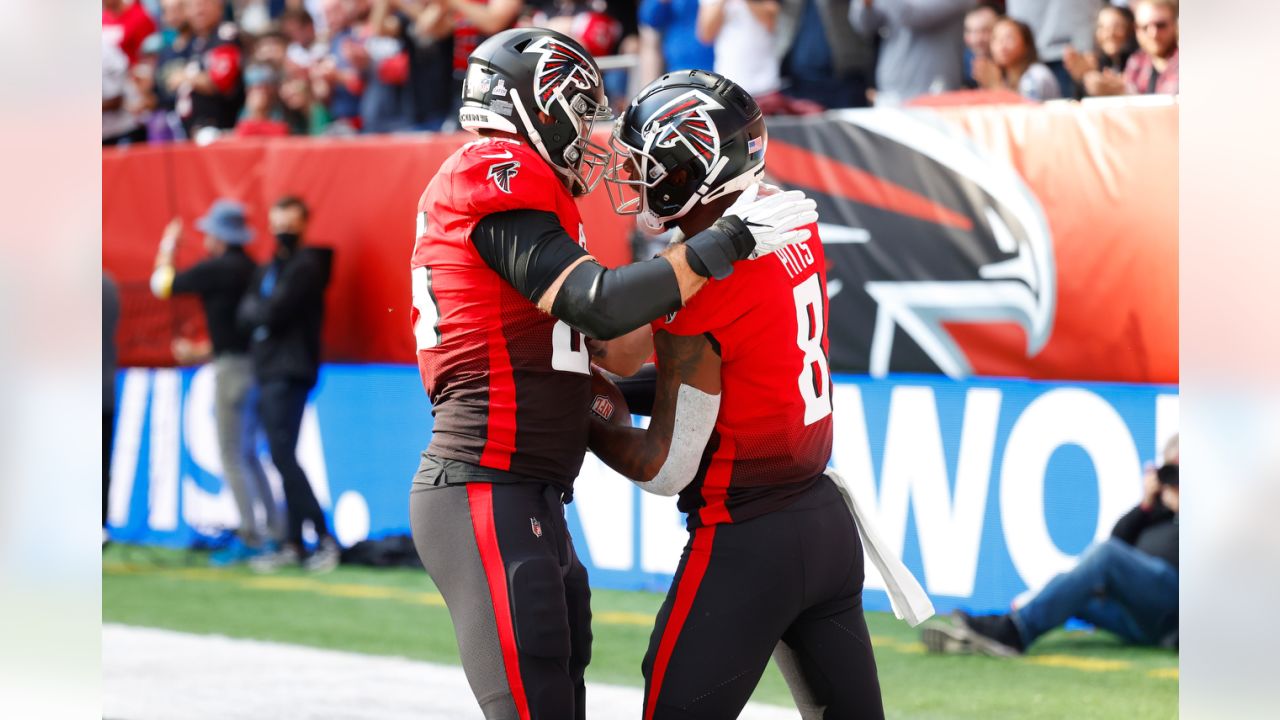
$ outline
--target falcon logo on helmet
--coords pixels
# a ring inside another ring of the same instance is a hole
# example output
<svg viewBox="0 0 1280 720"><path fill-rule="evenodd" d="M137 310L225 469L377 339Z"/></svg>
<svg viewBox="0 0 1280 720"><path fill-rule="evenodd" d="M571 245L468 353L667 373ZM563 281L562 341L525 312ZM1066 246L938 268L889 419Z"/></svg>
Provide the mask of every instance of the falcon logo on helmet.
<svg viewBox="0 0 1280 720"><path fill-rule="evenodd" d="M751 186L763 176L767 131L757 102L737 84L718 74L697 70L684 70L666 74L641 90L616 124L610 143L615 158L606 172L606 186L617 213L636 215L644 229L654 231L670 226L697 205L710 203Z"/></svg>
<svg viewBox="0 0 1280 720"><path fill-rule="evenodd" d="M511 179L517 174L520 165L519 161L513 161L492 164L488 169L487 178L492 179L497 187L504 193L510 194Z"/></svg>
<svg viewBox="0 0 1280 720"><path fill-rule="evenodd" d="M593 58L573 38L545 28L511 28L489 37L470 54L459 119L462 128L476 133L492 130L520 136L548 163L575 196L588 194L601 178L609 157L608 149L590 140L593 123L610 118L609 104L601 82L601 74Z"/></svg>
<svg viewBox="0 0 1280 720"><path fill-rule="evenodd" d="M570 84L582 90L588 90L600 84L600 80L589 60L572 48L548 36L534 41L525 48L524 53L536 53L540 55L534 74L534 91L537 107L543 112L548 112L557 91L564 92Z"/></svg>
<svg viewBox="0 0 1280 720"><path fill-rule="evenodd" d="M693 90L677 98L658 110L652 118L645 124L642 132L651 142L650 147L672 148L676 143L684 143L693 154L699 158L708 174L720 155L720 138L715 125L708 114L708 110L721 110L723 106L699 90Z"/></svg>

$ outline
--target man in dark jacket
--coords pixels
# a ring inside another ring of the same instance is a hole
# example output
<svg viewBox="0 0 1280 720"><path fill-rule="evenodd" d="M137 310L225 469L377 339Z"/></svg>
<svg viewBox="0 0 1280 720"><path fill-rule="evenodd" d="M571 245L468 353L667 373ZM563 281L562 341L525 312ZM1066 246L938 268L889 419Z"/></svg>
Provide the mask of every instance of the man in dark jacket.
<svg viewBox="0 0 1280 720"><path fill-rule="evenodd" d="M1110 539L1087 550L1076 567L1055 577L1026 604L1009 614L976 616L958 610L953 613L951 626L939 625L922 630L922 641L933 652L977 652L998 656L1020 656L1036 639L1075 616L1137 645L1164 645L1176 647L1178 614L1178 439L1175 435L1165 447L1162 467L1149 469L1144 478L1144 501L1116 522Z"/></svg>
<svg viewBox="0 0 1280 720"><path fill-rule="evenodd" d="M287 196L277 201L270 211L269 222L278 245L272 259L258 269L239 307L239 321L250 333L254 373L260 387L259 409L272 459L281 476L287 507L287 531L280 551L253 559L252 568L269 572L300 561L307 570L326 572L337 565L339 549L329 532L325 516L295 452L308 395L316 383L320 360L320 337L324 311L324 290L328 281L331 255L326 250L302 247L309 214L307 206L297 197ZM302 531L304 521L310 521L320 541L316 550L302 561L304 549Z"/></svg>

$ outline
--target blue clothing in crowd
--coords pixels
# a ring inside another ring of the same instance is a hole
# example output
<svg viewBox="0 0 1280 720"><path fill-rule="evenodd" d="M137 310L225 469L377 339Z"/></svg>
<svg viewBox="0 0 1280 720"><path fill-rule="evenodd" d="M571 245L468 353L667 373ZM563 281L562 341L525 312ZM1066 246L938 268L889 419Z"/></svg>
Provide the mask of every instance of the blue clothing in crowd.
<svg viewBox="0 0 1280 720"><path fill-rule="evenodd" d="M696 35L696 25L700 0L642 0L638 9L638 17L641 24L651 27L662 34L662 49L666 70L697 69L710 71L714 69L714 51L712 47L699 41Z"/></svg>

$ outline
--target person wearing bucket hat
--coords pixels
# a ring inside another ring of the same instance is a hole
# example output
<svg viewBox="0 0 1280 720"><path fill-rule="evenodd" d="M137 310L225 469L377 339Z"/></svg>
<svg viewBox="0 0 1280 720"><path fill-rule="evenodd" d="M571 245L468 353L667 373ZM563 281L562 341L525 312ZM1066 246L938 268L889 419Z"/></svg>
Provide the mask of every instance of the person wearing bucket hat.
<svg viewBox="0 0 1280 720"><path fill-rule="evenodd" d="M276 503L256 451L259 425L255 408L255 389L248 334L237 325L236 311L257 266L244 249L254 236L247 224L244 206L230 199L218 199L194 226L204 233L205 259L182 271L174 271L173 255L182 234L182 219L174 218L165 229L150 282L153 295L164 300L174 295L197 295L202 303L210 341L198 344L180 338L174 340L174 355L179 362L189 362L212 354L215 377L215 421L224 478L232 491L241 520L234 543L211 556L211 562L221 565L244 560L275 548L283 528L283 516ZM265 525L258 522L257 506L264 507Z"/></svg>

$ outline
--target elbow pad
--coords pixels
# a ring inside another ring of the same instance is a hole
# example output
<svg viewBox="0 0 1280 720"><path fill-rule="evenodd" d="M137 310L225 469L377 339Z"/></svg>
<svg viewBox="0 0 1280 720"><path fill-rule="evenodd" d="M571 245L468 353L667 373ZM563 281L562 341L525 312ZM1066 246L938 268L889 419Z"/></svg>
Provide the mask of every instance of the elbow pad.
<svg viewBox="0 0 1280 720"><path fill-rule="evenodd" d="M682 304L679 286L673 268L667 260L659 258L609 270L594 262L584 262L571 271L559 289L552 307L552 314L590 337L603 340L616 338L669 313L679 310Z"/></svg>
<svg viewBox="0 0 1280 720"><path fill-rule="evenodd" d="M682 383L678 389L671 443L665 461L655 476L647 482L634 482L638 487L649 493L666 496L676 495L690 483L696 473L717 418L721 395L712 395Z"/></svg>
<svg viewBox="0 0 1280 720"><path fill-rule="evenodd" d="M703 277L720 280L731 274L734 262L747 258L755 247L755 239L744 221L736 215L729 215L719 219L709 228L697 234L685 241L686 259L693 271Z"/></svg>

